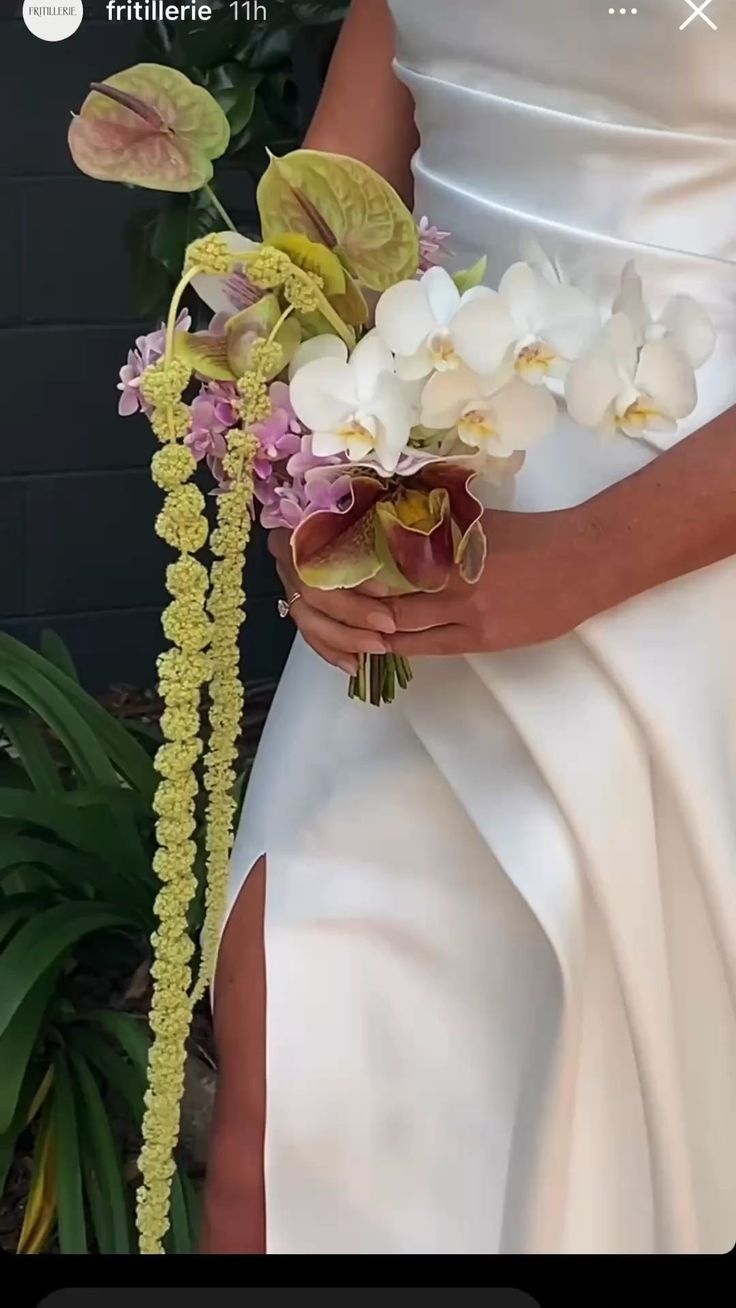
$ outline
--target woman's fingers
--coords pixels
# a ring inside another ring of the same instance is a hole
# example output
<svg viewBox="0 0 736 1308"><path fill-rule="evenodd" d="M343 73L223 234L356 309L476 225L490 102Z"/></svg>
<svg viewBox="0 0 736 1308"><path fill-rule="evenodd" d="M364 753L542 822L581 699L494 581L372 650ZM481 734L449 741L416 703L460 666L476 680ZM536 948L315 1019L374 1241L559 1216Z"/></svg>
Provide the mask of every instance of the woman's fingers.
<svg viewBox="0 0 736 1308"><path fill-rule="evenodd" d="M316 642L333 650L345 654L382 654L387 652L387 646L384 639L377 634L363 629L350 627L332 618L311 606L305 597L301 596L291 607L290 614L302 633L311 643Z"/></svg>
<svg viewBox="0 0 736 1308"><path fill-rule="evenodd" d="M426 630L410 631L400 631L387 639L389 649L392 653L409 658L415 657L441 657L480 652L477 633L470 628L461 624L449 624L444 626L434 626Z"/></svg>
<svg viewBox="0 0 736 1308"><path fill-rule="evenodd" d="M448 590L431 594L417 593L392 599L389 603L397 632L418 632L445 626L452 623L467 611L467 600L451 594Z"/></svg>
<svg viewBox="0 0 736 1308"><path fill-rule="evenodd" d="M359 660L357 655L346 654L323 645L319 642L314 640L306 640L310 646L323 660L332 665L339 668L348 675L352 676L358 673Z"/></svg>
<svg viewBox="0 0 736 1308"><path fill-rule="evenodd" d="M389 634L396 630L396 624L389 608L372 597L358 594L348 590L323 591L302 587L301 593L306 596L311 606L323 612L338 622L354 628L371 630Z"/></svg>

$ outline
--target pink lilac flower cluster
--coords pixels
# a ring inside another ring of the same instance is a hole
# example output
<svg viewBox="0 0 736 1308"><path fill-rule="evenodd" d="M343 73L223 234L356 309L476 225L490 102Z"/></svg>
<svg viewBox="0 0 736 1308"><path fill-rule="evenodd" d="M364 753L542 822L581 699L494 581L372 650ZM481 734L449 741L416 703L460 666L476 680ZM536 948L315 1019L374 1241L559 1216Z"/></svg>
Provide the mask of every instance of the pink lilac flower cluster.
<svg viewBox="0 0 736 1308"><path fill-rule="evenodd" d="M288 385L275 381L270 388L272 414L254 429L260 448L254 469L256 476L255 494L262 506L261 521L266 530L284 526L292 531L309 513L322 509L337 510L349 491L349 479L335 474L320 476L318 471L337 466L345 460L338 457L329 459L319 458L313 454L311 437L300 424L291 405Z"/></svg>
<svg viewBox="0 0 736 1308"><path fill-rule="evenodd" d="M430 224L427 217L422 217L418 225L420 253L420 257L418 270L419 274L438 264L446 256L447 252L443 247L445 242L450 236L450 232L441 230Z"/></svg>
<svg viewBox="0 0 736 1308"><path fill-rule="evenodd" d="M140 394L140 378L147 367L159 361L164 355L166 330L163 324L158 330L137 338L134 349L129 351L127 362L120 370L120 380L117 387L121 392L117 410L121 416L130 416L140 411L150 417L151 407ZM188 330L191 325L191 317L185 309L179 315L176 325L177 329Z"/></svg>

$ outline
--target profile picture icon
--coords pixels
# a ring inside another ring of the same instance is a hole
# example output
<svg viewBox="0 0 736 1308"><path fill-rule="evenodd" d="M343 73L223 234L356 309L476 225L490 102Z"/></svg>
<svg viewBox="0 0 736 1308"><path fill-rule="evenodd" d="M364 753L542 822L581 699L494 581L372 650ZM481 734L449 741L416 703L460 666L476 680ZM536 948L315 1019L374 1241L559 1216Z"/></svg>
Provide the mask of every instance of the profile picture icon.
<svg viewBox="0 0 736 1308"><path fill-rule="evenodd" d="M59 42L71 37L80 27L84 14L83 0L24 0L22 12L23 20L28 31L37 38L49 42Z"/></svg>

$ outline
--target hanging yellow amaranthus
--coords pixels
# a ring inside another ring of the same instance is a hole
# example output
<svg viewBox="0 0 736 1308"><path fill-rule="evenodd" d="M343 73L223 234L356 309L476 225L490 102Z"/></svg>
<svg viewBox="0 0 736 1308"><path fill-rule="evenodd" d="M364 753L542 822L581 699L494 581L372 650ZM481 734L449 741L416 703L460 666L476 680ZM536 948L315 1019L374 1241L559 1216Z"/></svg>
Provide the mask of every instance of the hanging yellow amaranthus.
<svg viewBox="0 0 736 1308"><path fill-rule="evenodd" d="M206 838L207 859L206 909L200 972L194 995L195 1002L204 992L212 976L226 894L228 864L233 842L235 763L245 693L239 672L239 632L244 619L245 594L242 583L246 549L250 534L253 491L252 464L257 445L253 435L242 431L231 433L223 469L231 487L218 498L217 524L210 543L216 559L211 570L212 586L208 606L212 619L210 699L210 736L205 763L205 785L208 795Z"/></svg>
<svg viewBox="0 0 736 1308"><path fill-rule="evenodd" d="M224 910L229 859L233 843L235 762L245 694L239 672L239 634L245 616L244 563L251 527L257 441L252 429L271 411L267 381L281 366L282 350L275 338L282 323L295 309L307 313L326 308L318 278L296 267L284 253L265 245L247 259L248 277L265 290L280 287L287 306L268 339L252 344L248 369L237 383L241 427L229 434L224 466L226 486L217 498L217 523L210 542L214 558L211 573L194 557L209 537L203 495L190 481L196 462L182 440L189 430L190 412L182 397L190 378L190 368L174 356L174 330L182 292L197 273L227 274L238 259L219 236L199 239L188 249L185 271L172 300L168 319L164 360L145 370L140 391L152 407L151 426L163 445L152 460L152 477L167 494L155 530L181 556L167 568L166 585L172 600L162 615L163 628L171 647L158 660L160 693L164 704L161 725L165 741L154 760L161 779L154 802L158 848L153 865L162 884L155 906L159 925L152 939L154 992L151 1011L152 1040L144 1115L137 1216L141 1253L160 1253L169 1223L169 1207L192 1009L211 979ZM198 789L195 767L202 750L200 713L202 689L208 682L210 734L204 767L207 808L206 845L206 909L201 966L195 986L190 985L193 949L187 915L196 889L195 805Z"/></svg>
<svg viewBox="0 0 736 1308"><path fill-rule="evenodd" d="M154 905L159 925L152 939L154 991L150 1020L153 1034L143 1125L143 1145L140 1161L142 1184L137 1198L141 1253L160 1253L167 1226L174 1148L178 1134L179 1105L183 1089L185 1050L191 1012L190 992L192 947L186 915L196 888L195 874L194 809L197 787L194 765L201 750L199 706L202 685L207 681L210 624L205 608L208 579L206 568L192 556L206 543L208 531L203 494L189 481L195 469L194 457L181 442L189 427L189 409L181 399L191 372L181 361L167 357L147 370L140 385L144 397L153 407L152 426L162 445L152 459L152 476L166 496L156 523L157 533L181 556L167 568L166 587L172 598L162 617L163 630L172 647L159 658L158 671L164 708L161 725L165 742L156 755L156 767L161 779L154 799L158 848L153 864L162 886Z"/></svg>
<svg viewBox="0 0 736 1308"><path fill-rule="evenodd" d="M229 490L218 497L217 525L210 543L216 559L212 567L212 587L208 607L212 620L210 704L210 737L205 764L205 786L208 791L206 905L200 972L194 994L195 1001L203 994L212 977L226 900L228 865L234 837L235 798L233 792L236 776L234 767L244 700L243 684L239 672L239 634L244 618L243 570L251 526L254 484L253 463L258 447L252 428L270 415L271 407L266 379L278 372L283 352L274 337L291 309L287 309L266 341L255 342L250 351L250 367L237 382L241 430L230 433L224 467ZM263 290L272 290L286 282L292 271L291 261L278 250L264 247L248 260L248 278Z"/></svg>
<svg viewBox="0 0 736 1308"><path fill-rule="evenodd" d="M154 800L158 846L153 866L162 885L154 906L159 925L152 938L154 990L150 1018L153 1036L149 1059L140 1168L142 1178L137 1200L137 1219L141 1253L161 1253L169 1221L170 1194L184 1083L187 1039L191 1021L191 961L194 948L188 929L188 912L196 890L195 804L198 788L195 766L202 750L200 718L201 692L210 675L209 647L213 628L205 607L210 578L204 565L193 557L207 542L208 530L203 494L190 480L197 464L182 440L190 428L190 411L182 396L192 375L189 366L173 356L175 321L182 293L197 272L222 271L225 266L222 243L201 241L189 253L186 270L173 297L168 320L164 359L148 368L141 379L141 393L152 407L151 425L162 446L152 459L152 478L165 492L164 503L156 522L156 531L180 556L167 568L166 587L172 599L162 615L163 631L172 647L158 658L160 692L164 707L160 724L165 743L156 754L155 766L161 778Z"/></svg>

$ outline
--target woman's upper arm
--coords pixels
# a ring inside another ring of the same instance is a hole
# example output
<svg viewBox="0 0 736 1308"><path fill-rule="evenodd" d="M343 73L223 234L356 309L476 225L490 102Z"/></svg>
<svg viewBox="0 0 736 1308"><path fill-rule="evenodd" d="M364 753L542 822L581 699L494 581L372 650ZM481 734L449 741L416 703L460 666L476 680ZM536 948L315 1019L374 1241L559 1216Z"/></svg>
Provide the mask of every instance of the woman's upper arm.
<svg viewBox="0 0 736 1308"><path fill-rule="evenodd" d="M307 147L348 155L368 164L390 181L409 205L412 198L410 163L417 141L411 95L393 73L394 27L386 0L353 0L337 44L319 103L305 141Z"/></svg>

